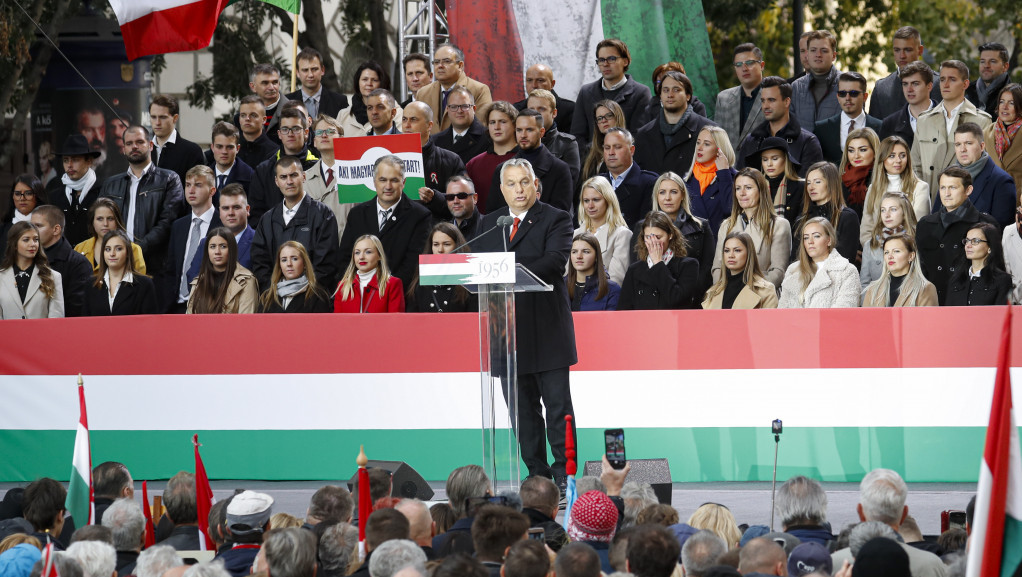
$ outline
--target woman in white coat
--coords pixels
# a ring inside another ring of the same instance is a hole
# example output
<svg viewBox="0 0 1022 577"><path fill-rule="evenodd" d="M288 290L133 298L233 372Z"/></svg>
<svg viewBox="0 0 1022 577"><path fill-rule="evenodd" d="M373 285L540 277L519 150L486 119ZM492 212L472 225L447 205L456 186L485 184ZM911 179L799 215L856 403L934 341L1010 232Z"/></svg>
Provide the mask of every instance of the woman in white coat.
<svg viewBox="0 0 1022 577"><path fill-rule="evenodd" d="M798 259L789 266L784 277L778 308L830 308L857 307L859 303L860 286L858 273L854 265L838 253L836 232L833 226L825 217L815 217L808 220L802 228L802 240Z"/></svg>
<svg viewBox="0 0 1022 577"><path fill-rule="evenodd" d="M38 229L27 220L13 224L8 233L4 256L0 266L0 319L19 319L64 318L64 306L60 274L50 268L40 242Z"/></svg>
<svg viewBox="0 0 1022 577"><path fill-rule="evenodd" d="M725 240L731 232L747 232L752 239L756 250L758 263L763 273L764 278L776 287L781 284L790 253L792 240L790 226L783 217L777 216L772 205L769 183L764 175L756 168L743 168L736 176L730 217L722 222L718 232L712 270L712 276L715 283L720 280L722 272L722 253Z"/></svg>
<svg viewBox="0 0 1022 577"><path fill-rule="evenodd" d="M585 231L596 236L600 244L603 262L611 279L618 284L622 283L629 264L629 255L631 240L633 235L622 215L617 197L610 182L601 175L588 179L583 185L578 212L580 227L574 231L574 237Z"/></svg>

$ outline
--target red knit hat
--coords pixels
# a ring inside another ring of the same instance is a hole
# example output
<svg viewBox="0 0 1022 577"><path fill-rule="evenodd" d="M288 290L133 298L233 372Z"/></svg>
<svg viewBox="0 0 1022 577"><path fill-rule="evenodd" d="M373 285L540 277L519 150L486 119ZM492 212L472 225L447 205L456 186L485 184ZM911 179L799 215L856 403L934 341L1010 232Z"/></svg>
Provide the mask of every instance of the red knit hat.
<svg viewBox="0 0 1022 577"><path fill-rule="evenodd" d="M610 543L615 535L618 518L618 510L609 497L602 492L594 490L586 493L578 498L572 506L567 529L568 536L574 541L582 541Z"/></svg>

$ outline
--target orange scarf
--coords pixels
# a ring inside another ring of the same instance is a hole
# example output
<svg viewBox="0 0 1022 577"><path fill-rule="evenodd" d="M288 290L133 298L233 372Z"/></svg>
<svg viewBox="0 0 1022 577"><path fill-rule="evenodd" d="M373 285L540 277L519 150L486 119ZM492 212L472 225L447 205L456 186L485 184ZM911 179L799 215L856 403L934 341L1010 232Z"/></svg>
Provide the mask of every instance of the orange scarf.
<svg viewBox="0 0 1022 577"><path fill-rule="evenodd" d="M716 161L714 160L707 163L694 163L692 170L692 175L698 180L700 187L700 195L704 194L706 190L716 177L717 170Z"/></svg>

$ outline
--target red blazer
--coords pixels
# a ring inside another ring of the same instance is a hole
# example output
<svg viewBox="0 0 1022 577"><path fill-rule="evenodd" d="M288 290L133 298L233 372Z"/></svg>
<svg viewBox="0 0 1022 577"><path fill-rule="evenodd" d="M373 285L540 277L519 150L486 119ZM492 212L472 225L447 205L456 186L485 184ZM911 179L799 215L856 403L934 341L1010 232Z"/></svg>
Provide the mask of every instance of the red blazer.
<svg viewBox="0 0 1022 577"><path fill-rule="evenodd" d="M399 278L392 276L388 279L384 296L380 297L378 286L378 275L374 275L363 294L360 288L360 280L357 273L353 280L351 299L343 300L343 291L339 288L334 298L334 313L372 313L405 312L405 303L403 291L403 283Z"/></svg>

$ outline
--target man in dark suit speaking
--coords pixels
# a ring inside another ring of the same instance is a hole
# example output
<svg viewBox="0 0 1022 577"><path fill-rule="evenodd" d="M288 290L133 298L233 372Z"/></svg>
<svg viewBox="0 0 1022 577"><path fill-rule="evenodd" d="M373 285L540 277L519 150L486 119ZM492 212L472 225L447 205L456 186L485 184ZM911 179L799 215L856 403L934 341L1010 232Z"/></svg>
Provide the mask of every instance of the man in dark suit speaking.
<svg viewBox="0 0 1022 577"><path fill-rule="evenodd" d="M551 292L519 293L515 295L518 393L516 401L510 404L518 407L518 437L523 459L531 475L554 477L562 488L566 482L565 463L565 415L574 415L569 384L569 367L577 362L573 322L563 274L569 257L573 231L569 214L543 202L537 202L539 181L530 162L519 157L506 161L500 171L499 186L507 205L485 216L481 229L488 230L495 226L498 218L511 215L515 224L501 232L504 238L494 234L479 238L473 245L477 252L503 252L506 238L508 250L515 253L517 261L555 289ZM545 439L550 441L554 460L552 467L547 463ZM556 191L544 191L544 197ZM545 406L546 422L542 419Z"/></svg>

